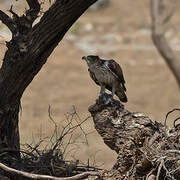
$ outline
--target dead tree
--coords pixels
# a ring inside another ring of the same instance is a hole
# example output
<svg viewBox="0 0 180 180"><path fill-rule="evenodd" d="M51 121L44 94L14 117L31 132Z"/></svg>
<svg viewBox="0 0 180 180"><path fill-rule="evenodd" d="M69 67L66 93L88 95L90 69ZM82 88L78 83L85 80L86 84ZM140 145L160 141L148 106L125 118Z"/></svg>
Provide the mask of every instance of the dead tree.
<svg viewBox="0 0 180 180"><path fill-rule="evenodd" d="M167 117L171 112L166 116L165 124L163 125L157 122L153 122L150 118L141 113L128 111L120 102L116 100L112 100L110 104L105 105L103 101L110 97L106 93L101 101L98 100L95 104L89 107L89 110L93 118L95 128L100 135L103 139L105 144L111 149L116 152L118 156L117 161L112 170L107 176L112 177L109 179L124 180L139 180L143 179L150 180L179 179L180 175L180 126L177 122L180 118L180 117L174 120L174 128L170 129L166 126ZM174 109L176 110L180 111L180 109Z"/></svg>
<svg viewBox="0 0 180 180"><path fill-rule="evenodd" d="M167 30L169 22L172 16L174 11L173 10L175 9L168 10L168 7L166 7L165 2L165 0L151 0L151 9L152 27L152 39L157 49L166 62L170 69L174 75L176 79L179 86L180 86L180 61L176 55L174 53L172 49L168 44L168 42L166 39L165 34Z"/></svg>
<svg viewBox="0 0 180 180"><path fill-rule="evenodd" d="M38 0L26 0L30 8L21 16L19 16L14 12L12 6L10 10L12 17L10 17L4 12L0 10L0 20L8 27L12 34L12 39L8 42L6 42L7 50L3 59L3 63L0 72L0 150L6 149L13 150L17 150L16 156L20 156L19 151L20 147L19 142L18 114L22 96L25 89L31 82L35 76L46 62L48 58L54 49L62 39L65 34L71 26L84 12L89 6L93 4L96 0L57 0L51 6L44 14L39 22L35 25L32 25L38 16L40 9L40 5Z"/></svg>

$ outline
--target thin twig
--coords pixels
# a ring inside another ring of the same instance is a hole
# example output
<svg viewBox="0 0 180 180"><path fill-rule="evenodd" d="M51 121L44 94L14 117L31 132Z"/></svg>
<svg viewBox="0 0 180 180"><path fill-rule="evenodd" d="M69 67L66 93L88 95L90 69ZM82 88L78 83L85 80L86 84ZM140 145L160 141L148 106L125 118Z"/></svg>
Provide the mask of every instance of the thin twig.
<svg viewBox="0 0 180 180"><path fill-rule="evenodd" d="M169 115L175 111L180 111L180 109L179 108L175 108L173 109L167 113L165 118L164 125L166 128L167 130L167 119Z"/></svg>
<svg viewBox="0 0 180 180"><path fill-rule="evenodd" d="M156 178L156 180L159 180L160 175L162 167L163 167L164 160L163 159L160 161L160 165L158 166L158 170Z"/></svg>
<svg viewBox="0 0 180 180"><path fill-rule="evenodd" d="M87 134L86 133L81 126L82 125L79 126L85 137L87 145L88 145ZM73 106L73 108L74 112L80 121L81 121L81 119L79 115L76 110L75 106ZM75 118L76 122L78 121L76 119ZM78 122L78 123L79 123L80 122Z"/></svg>
<svg viewBox="0 0 180 180"><path fill-rule="evenodd" d="M65 127L64 127L62 132L59 138L56 143L53 147L52 149L55 150L60 144L62 140L67 134L71 134L73 131L79 127L90 118L88 116L87 118L83 120L83 121L76 125L72 127L68 128L67 132L66 129L71 123L70 121Z"/></svg>
<svg viewBox="0 0 180 180"><path fill-rule="evenodd" d="M178 123L176 126L176 122L180 119L180 117L179 117L175 119L173 124L175 129L180 125Z"/></svg>
<svg viewBox="0 0 180 180"><path fill-rule="evenodd" d="M4 24L8 27L11 32L15 32L16 28L15 29L15 25L12 19L13 18L10 18L7 14L0 10L0 19L2 22Z"/></svg>
<svg viewBox="0 0 180 180"><path fill-rule="evenodd" d="M62 151L63 156L66 151L68 147L69 146L73 136L73 134L71 134L69 139L68 142L64 148L63 153Z"/></svg>
<svg viewBox="0 0 180 180"><path fill-rule="evenodd" d="M170 149L165 152L170 153L176 153L180 154L180 151L179 150L175 150L174 148L174 150Z"/></svg>
<svg viewBox="0 0 180 180"><path fill-rule="evenodd" d="M55 134L56 140L58 136L57 133L57 125L53 118L51 114L51 107L49 104L48 111L49 119L51 120L54 125L54 131L52 136L50 140L51 141Z"/></svg>
<svg viewBox="0 0 180 180"><path fill-rule="evenodd" d="M13 6L12 4L9 11L13 16L13 18L17 20L18 18L19 20L19 15L18 17L17 12L16 14L13 10Z"/></svg>

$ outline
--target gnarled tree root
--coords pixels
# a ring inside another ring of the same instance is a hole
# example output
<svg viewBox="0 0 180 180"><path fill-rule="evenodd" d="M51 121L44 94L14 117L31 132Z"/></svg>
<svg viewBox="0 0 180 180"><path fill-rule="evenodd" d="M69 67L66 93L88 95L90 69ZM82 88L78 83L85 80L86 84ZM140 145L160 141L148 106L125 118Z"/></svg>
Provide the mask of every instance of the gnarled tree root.
<svg viewBox="0 0 180 180"><path fill-rule="evenodd" d="M89 111L93 117L94 123L96 129L103 139L105 144L114 151L118 154L117 161L112 170L112 175L118 179L144 179L148 180L157 179L165 179L165 177L171 179L176 179L180 178L180 131L178 127L169 129L160 123L154 122L148 117L141 113L127 111L124 107L119 101L112 99L110 103L106 105L102 102L98 101L93 105L89 107ZM108 96L106 93L104 96Z"/></svg>

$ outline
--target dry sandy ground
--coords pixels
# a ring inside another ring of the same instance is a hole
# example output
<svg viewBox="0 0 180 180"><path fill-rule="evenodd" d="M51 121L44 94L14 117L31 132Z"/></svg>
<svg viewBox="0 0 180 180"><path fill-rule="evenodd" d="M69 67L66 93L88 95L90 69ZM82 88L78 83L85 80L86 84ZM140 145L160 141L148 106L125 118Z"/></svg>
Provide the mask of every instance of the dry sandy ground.
<svg viewBox="0 0 180 180"><path fill-rule="evenodd" d="M149 33L150 29L149 2L140 0L133 1L131 0L122 1L112 0L109 8L96 12L87 12L79 19L74 28L70 31L48 59L48 61L34 80L26 90L22 99L22 115L20 115L20 125L21 143L30 143L37 140L42 136L47 136L51 134L53 130L53 124L49 122L48 113L48 106L51 105L52 111L52 115L56 123L60 125L65 118L65 113L72 111L72 105L75 105L78 112L82 119L86 118L89 114L87 109L89 105L93 104L99 93L99 89L89 77L86 64L80 58L88 54L77 47L74 41L68 40L72 34L76 37L77 41L89 35L96 37L91 41L98 41L99 46L103 45L107 42L102 42L98 39L107 34L114 34L124 39L121 41L112 41L107 50L116 43L117 49L109 52L99 50L96 52L105 58L112 58L122 65L127 85L127 93L129 101L125 106L128 110L142 112L149 116L154 120L163 122L166 113L173 108L178 107L180 103L180 94L179 89L173 76L163 60L154 48L147 49L149 46L153 47ZM89 146L79 146L79 151L76 151L75 156L85 162L90 158L92 162L95 153L97 163L102 164L107 168L110 168L114 162L116 157L115 153L107 148L103 143L101 137L95 132L88 136L89 142ZM172 41L176 37L176 46L180 45L178 35L180 22L177 14L174 18L172 24L177 28L172 28L169 37ZM87 132L94 131L92 119L89 119L83 127ZM1 45L1 60L3 55L5 49L4 45ZM140 49L132 48L137 44L144 45ZM180 2L176 1L177 5L180 10ZM177 55L180 55L177 47L176 51ZM172 118L169 122L170 126L172 123Z"/></svg>

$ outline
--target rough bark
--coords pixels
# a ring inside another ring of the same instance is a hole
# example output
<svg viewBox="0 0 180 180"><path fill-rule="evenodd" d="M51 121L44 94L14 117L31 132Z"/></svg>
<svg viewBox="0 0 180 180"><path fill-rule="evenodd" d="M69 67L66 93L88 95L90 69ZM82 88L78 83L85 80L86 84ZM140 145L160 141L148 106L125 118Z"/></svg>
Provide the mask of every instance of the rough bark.
<svg viewBox="0 0 180 180"><path fill-rule="evenodd" d="M42 67L44 63L46 63L47 59L66 33L71 26L83 13L88 7L97 0L75 0L56 0L54 4L45 13L41 19L40 22L33 26L33 22L37 17L40 10L40 5L38 0L26 0L30 8L25 12L25 14L19 17L13 10L11 7L10 11L14 17L10 17L2 11L0 11L0 20L9 28L12 33L12 39L6 43L8 49L7 50L4 57L2 66L0 70L0 150L7 149L19 150L20 146L19 145L18 119L18 115L21 97L24 91Z"/></svg>
<svg viewBox="0 0 180 180"><path fill-rule="evenodd" d="M167 7L165 7L164 0L151 0L151 10L152 28L152 39L154 43L155 46L160 54L164 59L167 64L174 75L179 86L180 86L180 61L173 51L168 42L166 39L165 34L167 30L167 26L171 17L173 14L173 8L168 14L167 11Z"/></svg>
<svg viewBox="0 0 180 180"><path fill-rule="evenodd" d="M169 129L165 126L157 122L153 122L150 118L141 113L127 111L124 107L119 101L113 100L108 105L104 105L103 101L110 97L105 94L103 99L99 100L93 105L88 108L93 118L94 122L95 128L103 139L105 144L114 151L118 154L117 161L109 175L113 174L112 175L111 179L120 179L124 180L135 179L145 179L149 180L154 178L159 179L169 178L171 179L180 177L180 172L179 168L180 164L180 134L179 125L175 125L174 129Z"/></svg>

